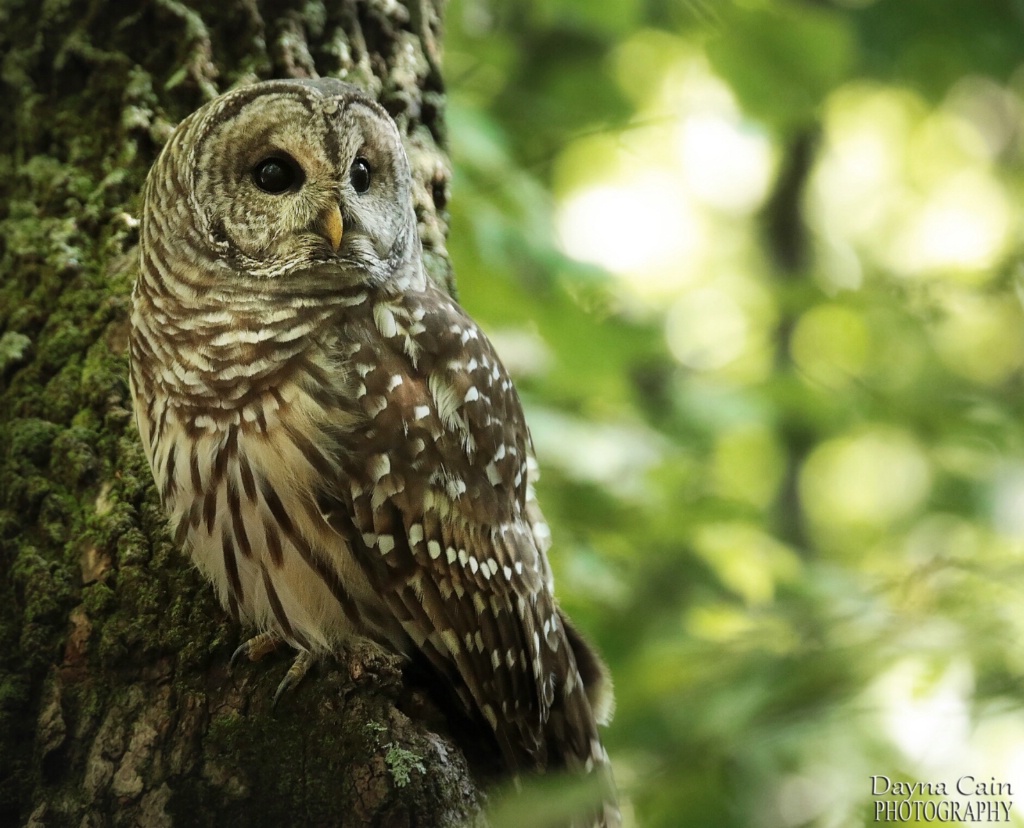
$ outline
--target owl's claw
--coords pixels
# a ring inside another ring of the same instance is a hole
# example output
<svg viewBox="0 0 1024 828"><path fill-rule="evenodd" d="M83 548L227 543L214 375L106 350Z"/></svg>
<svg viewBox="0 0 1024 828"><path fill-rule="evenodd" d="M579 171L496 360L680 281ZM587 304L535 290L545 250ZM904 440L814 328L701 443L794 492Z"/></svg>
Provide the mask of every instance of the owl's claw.
<svg viewBox="0 0 1024 828"><path fill-rule="evenodd" d="M241 644L234 652L230 660L230 667L235 668L244 659L250 662L256 662L275 650L284 641L281 637L270 632L265 632L257 635ZM276 708L281 696L299 685L316 659L312 653L303 650L299 652L285 676L276 689L272 703L272 708Z"/></svg>
<svg viewBox="0 0 1024 828"><path fill-rule="evenodd" d="M271 632L263 632L242 643L232 654L229 664L234 669L243 658L251 662L256 662L275 650L283 640Z"/></svg>
<svg viewBox="0 0 1024 828"><path fill-rule="evenodd" d="M312 653L304 650L299 652L288 671L275 692L272 703L272 709L276 709L277 703L284 693L295 688L303 679L316 659Z"/></svg>

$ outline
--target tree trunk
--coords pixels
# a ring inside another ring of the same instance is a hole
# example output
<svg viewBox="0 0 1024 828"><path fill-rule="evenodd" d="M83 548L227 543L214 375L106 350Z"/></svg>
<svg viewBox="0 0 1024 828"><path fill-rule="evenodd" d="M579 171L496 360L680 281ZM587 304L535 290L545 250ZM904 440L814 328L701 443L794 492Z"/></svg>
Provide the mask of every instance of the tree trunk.
<svg viewBox="0 0 1024 828"><path fill-rule="evenodd" d="M323 664L273 711L270 700L291 659L279 657L229 670L227 659L246 633L230 623L210 589L169 538L130 411L125 354L128 299L136 268L139 194L146 172L175 123L206 100L240 82L275 77L337 76L369 88L393 114L405 135L416 182L417 211L432 277L450 286L443 209L449 171L441 149L443 93L439 71L440 0L338 0L334 3L262 0L136 0L135 5L97 0L9 0L0 7L0 49L4 126L0 133L0 482L0 825L449 826L479 819L481 797L461 748L424 724L422 694L409 693L397 662Z"/></svg>

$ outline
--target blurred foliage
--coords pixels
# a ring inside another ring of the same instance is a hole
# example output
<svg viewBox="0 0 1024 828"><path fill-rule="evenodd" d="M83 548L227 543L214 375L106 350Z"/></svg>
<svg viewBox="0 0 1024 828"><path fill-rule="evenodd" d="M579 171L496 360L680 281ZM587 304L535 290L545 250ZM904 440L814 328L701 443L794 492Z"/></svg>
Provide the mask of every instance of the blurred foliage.
<svg viewBox="0 0 1024 828"><path fill-rule="evenodd" d="M1024 4L1016 0L603 0L451 0L446 45L450 140L455 167L450 244L463 302L491 333L522 390L544 475L540 495L555 534L554 563L563 604L605 651L616 679L619 711L607 738L633 824L648 826L853 826L874 822L871 775L949 785L964 773L1024 787L1024 329L1022 322L1019 201L1024 185Z"/></svg>

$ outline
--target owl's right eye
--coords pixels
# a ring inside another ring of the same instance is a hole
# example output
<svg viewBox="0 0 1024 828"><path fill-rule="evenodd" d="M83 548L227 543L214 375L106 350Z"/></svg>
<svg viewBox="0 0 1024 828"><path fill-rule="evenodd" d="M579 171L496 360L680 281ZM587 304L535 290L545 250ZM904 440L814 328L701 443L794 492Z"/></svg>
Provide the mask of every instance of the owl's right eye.
<svg viewBox="0 0 1024 828"><path fill-rule="evenodd" d="M253 179L256 185L265 192L272 194L280 194L292 188L300 178L299 172L293 162L279 157L268 157L257 164L253 170Z"/></svg>

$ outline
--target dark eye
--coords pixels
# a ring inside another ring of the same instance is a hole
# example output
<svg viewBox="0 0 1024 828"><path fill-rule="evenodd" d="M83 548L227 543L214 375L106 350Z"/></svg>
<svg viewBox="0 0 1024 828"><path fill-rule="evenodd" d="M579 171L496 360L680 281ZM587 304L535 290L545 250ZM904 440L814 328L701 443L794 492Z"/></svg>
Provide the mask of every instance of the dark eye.
<svg viewBox="0 0 1024 828"><path fill-rule="evenodd" d="M280 194L293 187L300 178L300 173L296 165L288 159L277 157L269 157L259 162L253 169L253 178L256 185L262 190L271 194Z"/></svg>
<svg viewBox="0 0 1024 828"><path fill-rule="evenodd" d="M369 189L371 181L371 169L367 160L362 157L357 157L354 161L350 169L350 180L354 189L358 193L364 193Z"/></svg>

